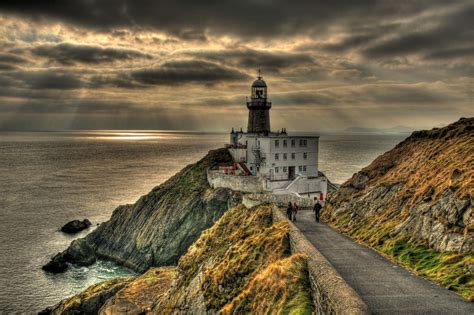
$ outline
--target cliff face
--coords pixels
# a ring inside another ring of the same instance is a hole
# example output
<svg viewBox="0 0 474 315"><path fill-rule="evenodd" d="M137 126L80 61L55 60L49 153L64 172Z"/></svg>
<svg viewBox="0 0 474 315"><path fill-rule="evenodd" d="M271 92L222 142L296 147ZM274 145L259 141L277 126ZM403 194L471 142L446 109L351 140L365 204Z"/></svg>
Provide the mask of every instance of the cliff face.
<svg viewBox="0 0 474 315"><path fill-rule="evenodd" d="M229 207L239 201L239 196L227 189L213 189L209 187L206 177L206 172L208 168L218 164L223 164L231 162L231 158L226 149L213 150L200 161L186 167L170 179L141 198L134 204L120 206L114 211L110 220L102 224L94 231L84 238L74 241L68 249L53 258L50 267L63 266L65 262L82 265L88 265L92 263L98 258L108 259L142 272L153 266L176 264L179 258L199 236L203 230L210 227Z"/></svg>
<svg viewBox="0 0 474 315"><path fill-rule="evenodd" d="M460 291L472 291L474 263L474 216L473 212L474 196L474 117L460 120L444 128L415 132L389 152L383 154L341 186L337 192L330 195L322 216L337 228L356 239L382 251L440 283ZM428 266L422 260L429 254L433 266ZM472 296L472 292L464 296Z"/></svg>

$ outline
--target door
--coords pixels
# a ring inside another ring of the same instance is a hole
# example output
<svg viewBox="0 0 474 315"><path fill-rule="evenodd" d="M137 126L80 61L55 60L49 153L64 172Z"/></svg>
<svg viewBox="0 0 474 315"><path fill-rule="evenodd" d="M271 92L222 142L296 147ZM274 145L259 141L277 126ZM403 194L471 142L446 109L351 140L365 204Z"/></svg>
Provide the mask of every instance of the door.
<svg viewBox="0 0 474 315"><path fill-rule="evenodd" d="M288 171L288 177L289 179L293 179L295 176L295 166L289 166Z"/></svg>

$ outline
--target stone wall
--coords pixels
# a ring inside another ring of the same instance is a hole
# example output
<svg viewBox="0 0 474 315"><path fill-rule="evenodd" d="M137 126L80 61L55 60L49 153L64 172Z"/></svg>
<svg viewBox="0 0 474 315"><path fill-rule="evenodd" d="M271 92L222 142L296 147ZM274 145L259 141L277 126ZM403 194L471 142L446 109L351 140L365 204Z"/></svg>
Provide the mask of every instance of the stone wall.
<svg viewBox="0 0 474 315"><path fill-rule="evenodd" d="M280 194L276 195L271 193L265 193L257 194L253 193L251 194L245 194L242 198L242 203L248 208L262 204L269 203L275 204L279 207L286 207L289 202L295 203L296 202L300 208L312 208L313 204L312 200L308 198L298 196L294 194Z"/></svg>
<svg viewBox="0 0 474 315"><path fill-rule="evenodd" d="M218 171L214 170L207 170L207 178L209 185L213 188L228 188L234 191L256 193L265 191L265 182L262 178L255 176L242 176L228 175Z"/></svg>
<svg viewBox="0 0 474 315"><path fill-rule="evenodd" d="M345 282L334 268L318 250L313 246L296 226L286 218L286 215L276 207L273 208L273 221L278 222L284 220L290 223L290 245L293 253L300 252L306 254L308 258L308 265L309 277L312 290L313 299L316 314L370 314L368 307L361 299L357 293Z"/></svg>

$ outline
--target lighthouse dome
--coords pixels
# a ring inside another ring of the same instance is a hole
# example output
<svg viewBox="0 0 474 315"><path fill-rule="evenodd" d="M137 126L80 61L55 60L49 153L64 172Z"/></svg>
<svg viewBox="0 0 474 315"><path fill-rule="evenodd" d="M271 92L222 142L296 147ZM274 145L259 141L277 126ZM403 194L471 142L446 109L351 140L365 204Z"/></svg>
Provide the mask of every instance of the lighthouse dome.
<svg viewBox="0 0 474 315"><path fill-rule="evenodd" d="M252 87L267 87L266 82L260 77L259 77L253 82Z"/></svg>

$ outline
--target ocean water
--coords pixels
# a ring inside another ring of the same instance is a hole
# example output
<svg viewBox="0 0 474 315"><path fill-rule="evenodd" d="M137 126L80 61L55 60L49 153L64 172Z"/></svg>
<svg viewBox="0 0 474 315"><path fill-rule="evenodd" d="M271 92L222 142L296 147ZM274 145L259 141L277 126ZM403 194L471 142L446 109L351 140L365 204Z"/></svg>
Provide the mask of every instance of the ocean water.
<svg viewBox="0 0 474 315"><path fill-rule="evenodd" d="M43 272L41 268L54 254L65 249L74 238L86 236L93 228L73 237L59 232L59 228L69 220L88 218L95 225L108 219L116 206L126 203L132 203L185 166L198 160L211 149L220 147L228 141L228 134L209 134L185 132L137 131L78 131L74 132L0 132L0 313L33 313L81 291L92 284L119 276L134 275L132 271L109 262L100 262L89 267L73 268L62 274L54 275ZM341 183L380 154L390 149L405 137L393 135L322 135L320 141L320 168L333 182Z"/></svg>

